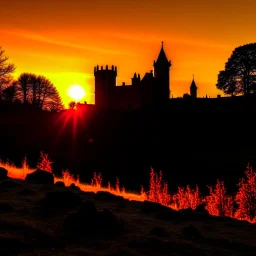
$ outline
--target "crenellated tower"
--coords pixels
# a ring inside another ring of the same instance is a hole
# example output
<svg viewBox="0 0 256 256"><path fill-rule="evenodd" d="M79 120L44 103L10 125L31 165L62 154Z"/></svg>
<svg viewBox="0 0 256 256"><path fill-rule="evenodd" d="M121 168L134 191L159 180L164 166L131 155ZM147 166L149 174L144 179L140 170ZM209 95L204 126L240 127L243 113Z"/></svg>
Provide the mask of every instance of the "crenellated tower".
<svg viewBox="0 0 256 256"><path fill-rule="evenodd" d="M160 103L168 101L170 97L170 73L171 61L168 60L165 53L163 46L163 42L162 41L162 46L158 57L156 61L154 61L154 71L155 83L153 92L154 102L156 103Z"/></svg>
<svg viewBox="0 0 256 256"><path fill-rule="evenodd" d="M95 103L97 107L102 108L106 108L110 107L112 99L112 93L115 87L116 87L117 67L112 65L111 69L109 69L108 64L104 70L103 66L102 65L100 69L98 65L94 68L95 84Z"/></svg>

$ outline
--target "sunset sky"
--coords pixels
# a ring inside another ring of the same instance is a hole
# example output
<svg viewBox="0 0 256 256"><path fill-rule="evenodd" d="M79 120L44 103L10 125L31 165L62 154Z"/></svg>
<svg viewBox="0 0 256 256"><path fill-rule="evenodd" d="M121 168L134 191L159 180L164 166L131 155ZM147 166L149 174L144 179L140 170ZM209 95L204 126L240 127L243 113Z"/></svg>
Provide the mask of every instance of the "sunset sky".
<svg viewBox="0 0 256 256"><path fill-rule="evenodd" d="M66 105L71 99L67 94L67 90L71 85L76 84L83 86L87 94L85 98L89 103L94 103L94 79L93 70L95 65L116 65L118 69L117 83L121 85L123 81L129 84L134 72L139 72L142 76L153 68L153 60L157 59L162 40L168 58L172 61L171 74L171 90L174 97L178 97L188 92L193 74L199 88L198 95L216 97L220 92L215 87L217 76L235 47L248 43L255 42L256 8L256 1L252 0L235 1L227 0L181 0L177 1L155 0L47 0L40 1L30 0L20 0L4 1L0 0L0 45L3 46L10 61L16 65L15 78L22 72L27 72L44 75L52 81L59 91Z"/></svg>

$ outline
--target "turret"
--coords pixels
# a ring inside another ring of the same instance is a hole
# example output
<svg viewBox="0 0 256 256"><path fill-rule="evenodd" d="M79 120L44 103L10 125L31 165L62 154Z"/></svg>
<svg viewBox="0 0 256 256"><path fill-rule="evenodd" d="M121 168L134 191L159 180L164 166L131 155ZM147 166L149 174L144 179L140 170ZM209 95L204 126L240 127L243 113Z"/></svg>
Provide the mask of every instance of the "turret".
<svg viewBox="0 0 256 256"><path fill-rule="evenodd" d="M100 70L98 65L94 68L95 84L95 104L97 107L104 108L109 108L112 100L112 92L116 85L117 69L117 67L112 65L110 70L107 64L105 70L102 65Z"/></svg>
<svg viewBox="0 0 256 256"><path fill-rule="evenodd" d="M154 90L153 94L155 98L155 101L159 103L162 102L167 101L170 97L170 73L171 61L168 60L165 53L163 46L163 42L162 41L162 46L159 55L157 59L153 64L154 68L154 72L155 82Z"/></svg>
<svg viewBox="0 0 256 256"><path fill-rule="evenodd" d="M133 78L132 79L132 86L136 86L140 84L140 80L141 80L139 73L138 76L135 71Z"/></svg>

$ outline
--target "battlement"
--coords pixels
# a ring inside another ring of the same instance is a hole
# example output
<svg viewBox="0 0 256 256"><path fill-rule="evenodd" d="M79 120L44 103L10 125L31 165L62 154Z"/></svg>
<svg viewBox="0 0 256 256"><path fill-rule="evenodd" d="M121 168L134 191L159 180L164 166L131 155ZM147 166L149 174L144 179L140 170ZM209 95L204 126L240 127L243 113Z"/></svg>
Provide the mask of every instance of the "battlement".
<svg viewBox="0 0 256 256"><path fill-rule="evenodd" d="M105 67L101 66L100 68L98 64L95 68L94 66L94 75L96 75L98 73L108 73L113 74L114 71L115 75L117 75L117 67L112 65L109 69L109 67L107 64Z"/></svg>

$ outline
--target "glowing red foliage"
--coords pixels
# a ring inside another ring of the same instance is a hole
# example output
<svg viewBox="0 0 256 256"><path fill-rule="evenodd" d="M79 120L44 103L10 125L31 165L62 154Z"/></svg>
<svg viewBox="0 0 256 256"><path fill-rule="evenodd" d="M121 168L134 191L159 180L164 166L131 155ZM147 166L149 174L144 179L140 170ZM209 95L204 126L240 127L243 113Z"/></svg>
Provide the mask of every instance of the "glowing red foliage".
<svg viewBox="0 0 256 256"><path fill-rule="evenodd" d="M40 159L37 165L37 169L43 170L48 172L52 172L52 163L49 158L48 154L45 153L41 151L40 154Z"/></svg>
<svg viewBox="0 0 256 256"><path fill-rule="evenodd" d="M108 188L107 186L108 191L113 192L114 192L115 195L123 195L127 192L125 192L125 188L120 186L120 183L118 178L116 176L116 182L114 187L112 187L110 182L108 182Z"/></svg>
<svg viewBox="0 0 256 256"><path fill-rule="evenodd" d="M168 206L170 203L171 197L169 193L168 192L168 185L162 178L162 173L160 170L159 175L156 173L155 173L153 169L151 167L150 178L149 187L149 191L147 192L145 191L143 187L142 186L141 195L145 197L146 200L153 202L159 203L163 205Z"/></svg>
<svg viewBox="0 0 256 256"><path fill-rule="evenodd" d="M199 204L200 204L202 200L201 201L198 185L193 191L188 184L186 187L187 188L178 187L178 189L177 193L173 195L173 199L174 207L176 210L192 208L192 209L196 209Z"/></svg>
<svg viewBox="0 0 256 256"><path fill-rule="evenodd" d="M67 168L66 170L62 170L62 179L64 183L66 186L70 186L72 184L76 184L74 185L78 186L80 182L79 180L79 176L78 175L76 179L75 176L70 174L69 170Z"/></svg>
<svg viewBox="0 0 256 256"><path fill-rule="evenodd" d="M91 185L98 188L102 187L102 178L101 173L97 174L98 173L94 172L94 175L91 181Z"/></svg>
<svg viewBox="0 0 256 256"><path fill-rule="evenodd" d="M235 217L241 220L246 220L252 222L256 222L256 173L248 163L247 169L245 172L245 177L241 179L238 185L238 191L235 198L236 202L238 206L238 209L235 214Z"/></svg>
<svg viewBox="0 0 256 256"><path fill-rule="evenodd" d="M234 202L233 197L227 195L226 193L226 189L224 183L224 181L217 180L215 187L211 186L208 186L209 190L209 196L205 196L206 209L211 215L220 216L226 216L233 217L234 213Z"/></svg>
<svg viewBox="0 0 256 256"><path fill-rule="evenodd" d="M211 215L222 216L227 216L248 221L252 223L256 223L256 173L249 164L245 173L245 177L241 179L238 185L238 191L234 197L226 194L227 192L223 181L217 180L216 186L208 186L209 190L209 195L204 198L201 197L198 186L193 190L188 184L186 188L178 187L177 193L171 196L168 191L168 184L163 180L162 173L156 174L152 168L150 172L149 190L147 191L142 187L140 194L134 194L125 191L124 187L120 188L120 183L118 178L116 178L116 184L112 187L109 181L107 188L102 187L102 175L95 172L90 184L81 183L78 176L76 178L67 170L62 170L62 177L56 177L54 174L54 181L64 181L65 186L69 186L73 183L84 191L91 191L95 192L100 191L107 191L116 195L120 195L127 199L132 200L142 201L146 200L159 203L166 206L171 207L177 210L190 208L195 209L200 203L206 203L206 208ZM8 177L12 178L25 179L26 175L36 170L29 168L26 156L20 168L8 162L4 162L0 160L0 167L6 168L8 171ZM46 153L40 152L40 159L36 168L51 172L52 172L52 163ZM235 204L238 206L237 210L235 212Z"/></svg>

